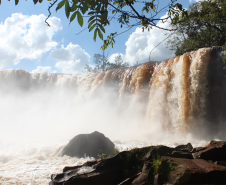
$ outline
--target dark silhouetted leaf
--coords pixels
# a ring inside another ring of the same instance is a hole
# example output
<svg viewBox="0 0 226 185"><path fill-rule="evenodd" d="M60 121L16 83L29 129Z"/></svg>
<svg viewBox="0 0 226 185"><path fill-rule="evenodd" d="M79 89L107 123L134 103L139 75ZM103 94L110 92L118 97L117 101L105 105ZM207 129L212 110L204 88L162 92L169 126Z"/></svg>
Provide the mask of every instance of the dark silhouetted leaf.
<svg viewBox="0 0 226 185"><path fill-rule="evenodd" d="M63 0L59 3L58 4L58 5L56 9L56 11L63 7L65 3L65 0Z"/></svg>
<svg viewBox="0 0 226 185"><path fill-rule="evenodd" d="M82 8L81 9L82 13L85 14L85 13L88 9L89 8L87 3L84 3Z"/></svg>
<svg viewBox="0 0 226 185"><path fill-rule="evenodd" d="M16 6L19 2L19 0L15 0L15 4Z"/></svg>
<svg viewBox="0 0 226 185"><path fill-rule="evenodd" d="M91 15L96 13L93 11L89 12L88 15Z"/></svg>
<svg viewBox="0 0 226 185"><path fill-rule="evenodd" d="M34 4L37 4L38 0L33 0Z"/></svg>

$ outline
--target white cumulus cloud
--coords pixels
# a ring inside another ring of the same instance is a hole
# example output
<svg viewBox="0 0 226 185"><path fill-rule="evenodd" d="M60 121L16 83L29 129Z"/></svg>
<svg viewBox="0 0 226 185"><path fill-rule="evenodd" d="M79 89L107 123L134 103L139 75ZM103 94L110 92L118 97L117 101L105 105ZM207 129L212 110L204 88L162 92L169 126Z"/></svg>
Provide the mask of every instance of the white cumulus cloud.
<svg viewBox="0 0 226 185"><path fill-rule="evenodd" d="M57 71L52 70L51 66L36 66L38 67L30 72L35 73L41 73L45 72L50 73L56 73Z"/></svg>
<svg viewBox="0 0 226 185"><path fill-rule="evenodd" d="M123 54L121 53L115 53L113 54L109 57L109 61L110 63L114 63L117 56L120 55L121 55L123 61L125 62L125 58Z"/></svg>
<svg viewBox="0 0 226 185"><path fill-rule="evenodd" d="M137 63L137 62L142 63L147 62L149 61L149 57L150 51L151 53L150 58L151 61L161 61L170 58L174 56L174 52L169 50L166 46L166 39L163 43L162 41L169 35L165 35L170 32L164 30L153 27L154 28L149 30L151 31L145 30L143 32L141 27L138 27L129 37L129 38L125 44L126 46L126 50L124 55L122 55L123 61L127 62L131 65L133 65ZM170 24L170 23L166 22L166 23L159 22L157 25L164 28L169 28ZM118 55L114 53L110 57L111 61L113 61L113 58ZM161 42L162 42L157 48L156 46ZM152 52L151 51L154 47L155 48Z"/></svg>
<svg viewBox="0 0 226 185"><path fill-rule="evenodd" d="M53 17L49 18L50 28L44 23L46 16L42 14L36 15L27 16L20 13L15 13L11 15L13 16L7 18L4 23L0 23L0 57L1 55L0 62L0 69L4 68L5 66L13 64L17 64L23 59L40 59L44 53L49 51L57 46L57 42L53 41L52 38L55 32L59 31L62 27L61 26L61 22L59 18Z"/></svg>
<svg viewBox="0 0 226 185"><path fill-rule="evenodd" d="M149 61L149 57L150 51L151 53L150 58L150 60L157 61L161 61L170 58L174 56L174 53L167 48L165 44L166 40L157 47L155 47L167 37L166 33L168 32L154 27L149 31L144 29L144 33L140 27L136 28L135 32L132 33L129 38L125 44L126 46L126 50L124 59L128 62L132 64L138 61L140 63L147 62ZM169 28L169 24L168 22L164 23L159 22L157 25L164 28ZM152 52L151 51L154 47L155 48Z"/></svg>
<svg viewBox="0 0 226 185"><path fill-rule="evenodd" d="M55 49L50 52L49 57L57 61L56 65L55 66L60 72L65 73L73 74L76 73L81 73L87 63L88 65L90 60L90 55L83 49L78 45L70 43L66 46L68 47L64 47L63 44L60 49Z"/></svg>
<svg viewBox="0 0 226 185"><path fill-rule="evenodd" d="M203 0L189 0L190 3L198 2L201 1L205 1Z"/></svg>

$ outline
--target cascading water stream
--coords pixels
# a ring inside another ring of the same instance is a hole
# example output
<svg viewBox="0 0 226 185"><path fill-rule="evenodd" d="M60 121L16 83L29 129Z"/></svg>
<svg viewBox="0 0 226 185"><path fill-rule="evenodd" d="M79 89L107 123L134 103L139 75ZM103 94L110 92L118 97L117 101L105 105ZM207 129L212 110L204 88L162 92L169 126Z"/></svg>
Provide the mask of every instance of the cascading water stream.
<svg viewBox="0 0 226 185"><path fill-rule="evenodd" d="M226 139L224 132L226 117L224 113L226 109L225 95L226 89L224 65L222 61L223 53L221 48L205 48L160 62L150 62L128 68L114 69L97 73L86 73L78 75L39 73L33 74L23 70L6 70L0 71L0 107L1 117L0 140L0 184L47 184L51 173L61 172L64 165L78 165L91 158L81 159L59 156L62 147L74 136L81 133L90 133L96 130L103 133L115 142L117 147L121 150L128 148L156 144L173 145L190 142L194 145L203 145L211 139Z"/></svg>

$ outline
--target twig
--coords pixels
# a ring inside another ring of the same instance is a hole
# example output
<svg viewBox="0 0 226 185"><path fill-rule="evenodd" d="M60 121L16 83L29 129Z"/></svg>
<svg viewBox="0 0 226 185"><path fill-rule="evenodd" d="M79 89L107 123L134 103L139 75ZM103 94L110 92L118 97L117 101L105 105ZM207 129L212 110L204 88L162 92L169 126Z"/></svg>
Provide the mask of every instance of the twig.
<svg viewBox="0 0 226 185"><path fill-rule="evenodd" d="M89 28L87 27L85 28L81 31L74 35L78 35L85 30Z"/></svg>
<svg viewBox="0 0 226 185"><path fill-rule="evenodd" d="M125 31L120 33L116 35L115 36L115 37L124 33L130 30L133 26L130 27L130 28Z"/></svg>
<svg viewBox="0 0 226 185"><path fill-rule="evenodd" d="M45 19L45 24L46 22L47 26L51 27L49 23L47 21L51 15L50 9L54 6L53 5L59 0L55 0L52 4L50 2L50 5L48 9L49 13L48 17Z"/></svg>
<svg viewBox="0 0 226 185"><path fill-rule="evenodd" d="M159 43L150 51L149 56L149 62L150 60L150 56L153 50L156 48L163 42L171 36L175 31L173 31L173 33L169 34L168 37L167 37Z"/></svg>

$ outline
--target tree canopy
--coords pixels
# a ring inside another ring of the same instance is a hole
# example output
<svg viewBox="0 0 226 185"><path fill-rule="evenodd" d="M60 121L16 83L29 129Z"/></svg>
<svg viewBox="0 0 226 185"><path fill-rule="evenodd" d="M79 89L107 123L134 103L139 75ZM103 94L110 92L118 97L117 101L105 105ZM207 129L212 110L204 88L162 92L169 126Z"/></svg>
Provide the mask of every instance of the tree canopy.
<svg viewBox="0 0 226 185"><path fill-rule="evenodd" d="M175 55L181 55L187 52L193 51L204 47L219 46L223 46L226 42L226 0L207 0L201 1L193 4L189 7L188 14L188 18L181 18L176 24L172 24L172 28L177 28L173 35L168 41L168 46L169 44L170 49L175 51Z"/></svg>
<svg viewBox="0 0 226 185"><path fill-rule="evenodd" d="M185 17L187 16L187 11L183 8L181 4L177 3L177 0L169 0L169 3L163 7L159 8L159 0L142 1L136 0L70 0L58 0L47 0L52 2L48 9L50 13L46 20L47 25L50 26L48 23L48 19L51 15L51 8L58 2L56 9L56 11L64 7L66 16L69 19L70 23L77 19L78 23L82 28L84 21L84 17L87 17L88 21L88 26L89 32L93 31L94 35L92 36L95 42L98 34L100 39L104 40L104 44L102 46L103 50L111 45L112 47L115 42L115 37L121 33L113 32L108 35L106 39L103 38L103 33L105 33L105 26L110 25L113 18L116 19L121 27L125 26L128 30L135 26L142 26L143 30L146 29L150 29L153 27L170 31L174 30L174 28L170 29L160 27L156 24L160 21L165 22L171 20L172 23L176 23L179 19L180 16ZM167 10L168 14L165 18L158 17L161 13ZM44 1L42 0L33 0L34 4L41 3ZM142 8L138 9L134 6L142 3ZM15 0L16 6L19 2L19 0ZM165 4L165 0L163 1Z"/></svg>
<svg viewBox="0 0 226 185"><path fill-rule="evenodd" d="M124 67L128 67L129 65L128 63L123 61L122 56L118 53L119 54L115 57L115 61L113 63L109 62L109 59L103 55L98 54L94 54L94 64L95 64L94 66L86 64L85 69L85 71L90 72L95 72L93 73L97 72L104 71L111 69Z"/></svg>

